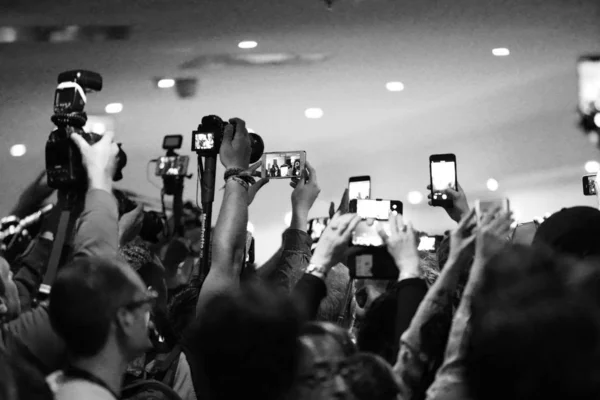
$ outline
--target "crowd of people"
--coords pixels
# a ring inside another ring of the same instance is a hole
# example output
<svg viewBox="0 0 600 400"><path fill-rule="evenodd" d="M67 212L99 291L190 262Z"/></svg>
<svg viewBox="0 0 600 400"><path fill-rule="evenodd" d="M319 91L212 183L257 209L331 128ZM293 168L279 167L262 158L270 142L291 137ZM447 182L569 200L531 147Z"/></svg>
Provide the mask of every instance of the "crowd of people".
<svg viewBox="0 0 600 400"><path fill-rule="evenodd" d="M398 270L398 280L353 280L345 264L352 255L351 234L361 218L349 212L347 194L336 209L313 250L307 227L309 213L320 192L317 172L309 162L300 177L293 179L291 226L283 232L281 248L262 267L246 263L248 207L260 198L260 189L268 178L255 182L250 164L251 146L244 120L233 119L226 128L219 158L227 172L223 198L212 234L209 272L205 275L198 269L198 224L186 222L186 234L152 243L140 236L143 220L140 207L124 213L115 197L112 180L118 148L110 132L92 146L74 133L88 178L78 217L67 240L59 271L47 299L37 300L59 220L53 211L27 249L13 260L0 259L0 399L112 400L117 399L231 400L245 398L267 400L392 400L597 399L600 395L600 267L600 210L589 207L573 207L557 212L540 225L532 245L515 245L510 242L513 220L511 212L497 208L476 217L462 189L447 192L453 203L446 211L457 227L447 233L436 253L419 252L415 229L399 215L390 215L390 232L380 231L385 246ZM12 213L22 214L52 190L26 190Z"/></svg>

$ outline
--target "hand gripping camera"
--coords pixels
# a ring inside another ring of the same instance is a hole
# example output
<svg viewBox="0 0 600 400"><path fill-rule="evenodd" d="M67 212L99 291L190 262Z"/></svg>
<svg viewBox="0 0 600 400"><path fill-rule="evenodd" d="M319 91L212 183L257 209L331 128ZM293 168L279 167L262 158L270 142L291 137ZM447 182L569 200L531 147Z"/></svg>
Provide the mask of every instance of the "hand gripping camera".
<svg viewBox="0 0 600 400"><path fill-rule="evenodd" d="M60 190L68 190L85 188L87 180L86 172L83 166L80 151L70 137L74 133L81 135L90 145L99 141L103 136L93 133L86 133L83 128L87 121L87 116L84 110L87 100L86 94L93 91L101 91L103 82L100 74L94 72L82 70L74 70L61 73L58 77L58 86L55 93L54 102L54 114L50 120L57 126L51 133L46 144L46 166L48 185L52 188ZM117 181L123 179L122 170L126 164L127 158L120 145L117 157L117 167L113 180Z"/></svg>
<svg viewBox="0 0 600 400"><path fill-rule="evenodd" d="M223 121L220 117L213 115L203 117L201 123L196 131L193 132L192 143L192 151L197 153L200 156L208 157L212 156L214 157L219 154L220 148L224 135L224 130L228 123ZM264 151L264 143L261 137L254 133L249 133L252 151L250 161L252 163L259 161Z"/></svg>

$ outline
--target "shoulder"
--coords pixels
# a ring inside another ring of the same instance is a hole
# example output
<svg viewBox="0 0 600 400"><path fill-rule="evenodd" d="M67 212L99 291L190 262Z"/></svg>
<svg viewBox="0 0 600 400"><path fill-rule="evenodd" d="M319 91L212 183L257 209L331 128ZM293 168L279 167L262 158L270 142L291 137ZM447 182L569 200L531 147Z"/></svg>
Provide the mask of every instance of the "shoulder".
<svg viewBox="0 0 600 400"><path fill-rule="evenodd" d="M54 392L55 394L55 400L78 400L82 399L91 400L114 400L113 396L109 391L102 387L93 383L78 379L66 379L63 377L57 380L58 386Z"/></svg>

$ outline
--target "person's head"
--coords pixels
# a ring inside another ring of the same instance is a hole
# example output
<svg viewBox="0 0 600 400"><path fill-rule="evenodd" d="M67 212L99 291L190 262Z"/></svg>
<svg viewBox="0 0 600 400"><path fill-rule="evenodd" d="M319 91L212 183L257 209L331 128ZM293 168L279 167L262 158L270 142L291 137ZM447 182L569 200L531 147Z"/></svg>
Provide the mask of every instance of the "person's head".
<svg viewBox="0 0 600 400"><path fill-rule="evenodd" d="M300 338L301 356L294 385L289 397L293 400L326 400L335 398L344 399L351 398L348 388L341 375L342 366L347 357L355 353L356 349L349 336L347 331L331 323L315 322L306 325L302 330L302 334Z"/></svg>
<svg viewBox="0 0 600 400"><path fill-rule="evenodd" d="M556 254L540 248L511 247L496 256L486 265L483 280L472 301L471 335L466 356L466 377L471 396L474 400L517 399L597 399L600 388L600 265L565 259Z"/></svg>
<svg viewBox="0 0 600 400"><path fill-rule="evenodd" d="M199 396L216 400L248 398L266 400L280 399L292 386L298 361L298 339L301 323L299 312L290 297L257 284L245 284L238 289L221 293L212 297L199 312L197 322L188 332L192 351L200 362L202 382L197 389Z"/></svg>
<svg viewBox="0 0 600 400"><path fill-rule="evenodd" d="M600 256L600 210L590 207L579 206L564 209L554 214L544 221L539 227L534 238L534 245L547 247L556 252L579 258L593 257Z"/></svg>
<svg viewBox="0 0 600 400"><path fill-rule="evenodd" d="M0 321L8 321L17 317L20 313L21 309L21 305L17 288L15 283L13 280L13 274L7 261L2 257L0 257Z"/></svg>
<svg viewBox="0 0 600 400"><path fill-rule="evenodd" d="M129 361L150 348L151 344L148 335L149 315L157 294L148 292L145 284L136 272L125 262L117 258L102 258L90 257L76 260L61 270L51 290L49 312L51 322L54 329L63 339L71 357L75 360L91 358L104 351L111 355L116 354L125 361Z"/></svg>
<svg viewBox="0 0 600 400"><path fill-rule="evenodd" d="M342 374L344 379L348 385L353 396L357 400L397 400L400 393L400 389L391 366L382 358L376 355L369 353L357 353L346 360L342 369Z"/></svg>

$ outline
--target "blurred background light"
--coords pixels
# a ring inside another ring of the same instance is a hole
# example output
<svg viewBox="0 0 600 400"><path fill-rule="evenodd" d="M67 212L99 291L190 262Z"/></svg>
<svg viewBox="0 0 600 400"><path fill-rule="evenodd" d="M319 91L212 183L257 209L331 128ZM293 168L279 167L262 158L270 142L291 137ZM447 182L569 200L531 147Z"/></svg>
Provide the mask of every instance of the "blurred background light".
<svg viewBox="0 0 600 400"><path fill-rule="evenodd" d="M23 144L15 144L17 145L13 145L10 149L10 154L14 157L19 157L23 156L26 152L26 146Z"/></svg>

